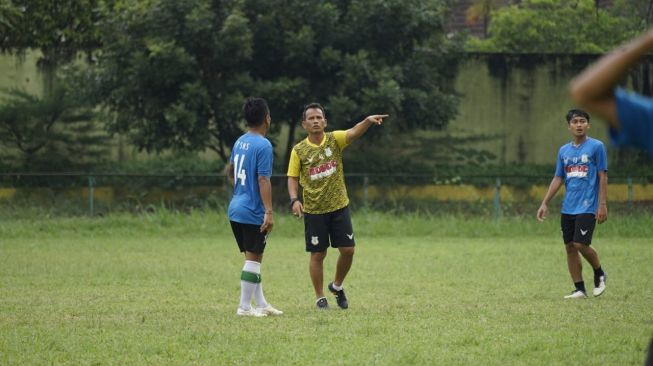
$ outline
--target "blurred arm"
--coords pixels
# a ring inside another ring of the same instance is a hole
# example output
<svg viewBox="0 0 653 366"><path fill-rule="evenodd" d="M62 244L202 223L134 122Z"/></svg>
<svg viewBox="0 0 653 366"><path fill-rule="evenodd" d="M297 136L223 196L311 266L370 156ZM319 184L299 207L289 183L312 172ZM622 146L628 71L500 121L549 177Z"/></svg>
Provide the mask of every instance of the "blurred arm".
<svg viewBox="0 0 653 366"><path fill-rule="evenodd" d="M576 77L570 84L570 90L571 96L575 103L606 119L613 128L618 128L619 126L614 95L614 91L619 82L644 54L653 48L653 28L647 32L603 57Z"/></svg>

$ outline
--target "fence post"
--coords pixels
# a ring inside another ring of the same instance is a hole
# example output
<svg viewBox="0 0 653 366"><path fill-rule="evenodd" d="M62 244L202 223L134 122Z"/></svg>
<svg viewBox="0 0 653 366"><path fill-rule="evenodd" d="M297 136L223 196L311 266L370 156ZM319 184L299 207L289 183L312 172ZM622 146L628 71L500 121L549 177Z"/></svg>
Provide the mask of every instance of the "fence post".
<svg viewBox="0 0 653 366"><path fill-rule="evenodd" d="M369 178L366 174L363 178L363 207L368 207L368 192L369 182Z"/></svg>
<svg viewBox="0 0 653 366"><path fill-rule="evenodd" d="M92 175L88 177L89 191L89 204L90 216L94 216L94 193L95 179Z"/></svg>
<svg viewBox="0 0 653 366"><path fill-rule="evenodd" d="M629 177L627 178L628 194L627 192L628 205L629 209L632 209L633 203L633 182L631 177Z"/></svg>
<svg viewBox="0 0 653 366"><path fill-rule="evenodd" d="M501 186L501 182L500 178L497 178L496 181L495 195L494 199L495 219L499 220L498 219L502 216L501 203L500 196Z"/></svg>

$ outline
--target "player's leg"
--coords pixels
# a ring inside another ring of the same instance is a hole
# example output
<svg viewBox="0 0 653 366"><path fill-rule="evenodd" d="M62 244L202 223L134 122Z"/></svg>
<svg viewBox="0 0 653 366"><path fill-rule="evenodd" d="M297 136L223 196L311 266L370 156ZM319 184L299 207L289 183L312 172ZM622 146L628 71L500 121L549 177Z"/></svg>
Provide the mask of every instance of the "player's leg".
<svg viewBox="0 0 653 366"><path fill-rule="evenodd" d="M563 241L565 246L568 270L575 287L575 289L568 295L564 297L568 299L573 298L584 298L587 296L582 275L582 264L579 251L574 245L573 241L575 228L575 215L571 215L561 214L561 229L563 236Z"/></svg>
<svg viewBox="0 0 653 366"><path fill-rule="evenodd" d="M583 214L581 215L577 215L576 222L576 230L574 234L574 238L575 246L585 259L589 262L593 269L594 273L594 287L593 292L594 296L600 296L605 290L606 275L602 268L597 252L590 246L592 241L593 233L596 223L595 215L591 214Z"/></svg>
<svg viewBox="0 0 653 366"><path fill-rule="evenodd" d="M327 228L325 221L325 215L319 214L311 214L305 213L304 217L305 231L305 250L310 253L309 266L309 273L316 297L316 305L318 309L328 309L328 301L324 295L323 286L323 262L326 257L329 244L329 238Z"/></svg>
<svg viewBox="0 0 653 366"><path fill-rule="evenodd" d="M250 226L254 226L231 221L231 227L241 252L245 253L245 262L241 274L241 290L240 303L236 314L242 316L248 316L261 317L266 315L256 311L251 306L251 301L257 284L260 283L260 262L263 250L252 241L252 230Z"/></svg>
<svg viewBox="0 0 653 366"><path fill-rule="evenodd" d="M323 288L323 264L325 257L326 259L327 251L325 250L321 252L310 252L309 272L311 279L312 284L314 288L316 299L316 306L319 308L328 308L328 303L324 295Z"/></svg>
<svg viewBox="0 0 653 366"><path fill-rule="evenodd" d="M348 309L348 300L345 294L343 283L352 265L355 251L355 243L352 223L350 213L348 207L332 212L330 223L330 234L332 245L339 249L339 254L334 281L328 285L329 290L335 295L338 305L343 309Z"/></svg>

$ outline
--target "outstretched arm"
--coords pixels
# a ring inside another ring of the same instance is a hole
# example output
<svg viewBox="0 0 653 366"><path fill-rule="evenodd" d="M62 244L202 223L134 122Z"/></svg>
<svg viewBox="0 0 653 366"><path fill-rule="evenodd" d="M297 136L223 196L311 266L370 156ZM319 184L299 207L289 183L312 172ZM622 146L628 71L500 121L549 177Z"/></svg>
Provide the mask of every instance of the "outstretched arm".
<svg viewBox="0 0 653 366"><path fill-rule="evenodd" d="M366 132L372 124L381 125L384 118L388 117L387 113L386 115L371 115L365 118L365 119L346 131L346 143L349 144L356 140Z"/></svg>
<svg viewBox="0 0 653 366"><path fill-rule="evenodd" d="M575 103L597 114L607 120L614 129L619 127L614 94L614 90L619 82L644 54L653 49L653 28L646 33L604 56L576 77L570 84L570 93Z"/></svg>
<svg viewBox="0 0 653 366"><path fill-rule="evenodd" d="M536 216L539 221L543 221L546 217L548 213L548 205L549 201L553 198L561 186L562 184L562 178L556 175L552 180L549 187L547 192L537 212Z"/></svg>

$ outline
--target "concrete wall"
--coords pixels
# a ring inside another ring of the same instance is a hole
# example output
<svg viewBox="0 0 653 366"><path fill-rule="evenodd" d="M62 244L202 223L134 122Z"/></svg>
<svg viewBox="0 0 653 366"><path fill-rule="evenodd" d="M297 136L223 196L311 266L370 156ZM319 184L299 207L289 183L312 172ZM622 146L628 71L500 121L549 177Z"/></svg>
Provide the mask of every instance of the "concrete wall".
<svg viewBox="0 0 653 366"><path fill-rule="evenodd" d="M584 56L540 56L532 55L516 56L489 54L474 54L463 64L456 82L456 90L462 94L458 117L448 125L448 131L493 135L497 136L479 146L497 155L499 163L521 163L552 164L556 157L559 147L570 140L570 136L565 119L565 114L573 105L568 95L567 89L568 81L594 57ZM607 131L601 121L593 120L590 135L606 142Z"/></svg>

